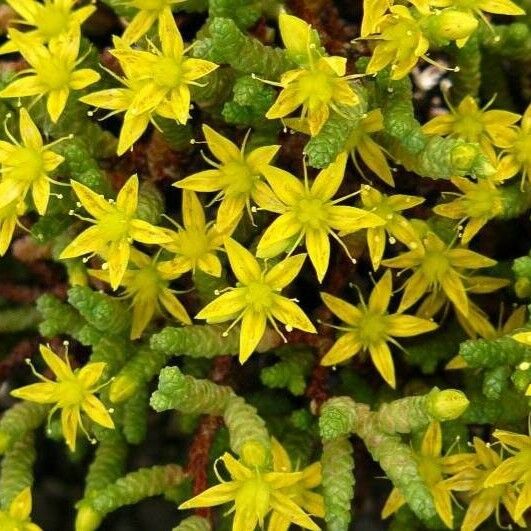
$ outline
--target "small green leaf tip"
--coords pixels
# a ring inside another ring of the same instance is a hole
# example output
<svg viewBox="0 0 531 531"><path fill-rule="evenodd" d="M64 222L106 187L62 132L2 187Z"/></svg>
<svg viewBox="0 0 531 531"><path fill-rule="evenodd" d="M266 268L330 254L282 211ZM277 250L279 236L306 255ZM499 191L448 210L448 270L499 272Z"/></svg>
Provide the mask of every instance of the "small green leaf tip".
<svg viewBox="0 0 531 531"><path fill-rule="evenodd" d="M86 505L79 508L76 519L75 526L75 531L95 531L99 526L102 520L102 516L88 505Z"/></svg>
<svg viewBox="0 0 531 531"><path fill-rule="evenodd" d="M450 389L441 391L436 388L427 396L427 408L429 413L438 421L447 421L455 419L462 415L469 405L469 401L464 393L454 389Z"/></svg>
<svg viewBox="0 0 531 531"><path fill-rule="evenodd" d="M340 437L349 435L353 429L356 418L356 404L348 397L338 397L328 400L322 407L319 422L319 426L321 437L324 441L331 440Z"/></svg>

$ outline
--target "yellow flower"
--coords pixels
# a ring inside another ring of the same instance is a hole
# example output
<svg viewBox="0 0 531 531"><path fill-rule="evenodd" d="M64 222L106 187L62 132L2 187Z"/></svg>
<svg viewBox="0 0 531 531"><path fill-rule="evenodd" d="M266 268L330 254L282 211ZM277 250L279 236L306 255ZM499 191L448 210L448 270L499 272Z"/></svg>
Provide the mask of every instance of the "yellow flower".
<svg viewBox="0 0 531 531"><path fill-rule="evenodd" d="M114 429L114 423L103 403L94 394L102 387L95 384L100 380L106 364L103 362L89 363L80 369L73 371L68 362L68 356L66 363L46 346L40 344L40 352L46 364L56 377L56 381L51 381L33 370L34 374L43 382L22 387L11 392L12 396L25 400L45 404L55 404L51 410L50 417L57 409L62 409L61 415L62 429L66 442L71 451L75 450L78 423L86 435L87 433L81 418L82 412L95 422L107 428Z"/></svg>
<svg viewBox="0 0 531 531"><path fill-rule="evenodd" d="M252 150L249 154L245 154L245 142L241 149L204 123L203 130L207 144L213 155L218 159L219 163L208 161L216 168L196 173L173 184L177 187L198 192L218 192L216 199L221 200L217 215L217 225L220 230L225 231L237 224L243 213L244 207L251 214L251 200L255 201L269 189L262 179L263 170L270 167L270 163L280 148L278 145L265 146Z"/></svg>
<svg viewBox="0 0 531 531"><path fill-rule="evenodd" d="M124 122L121 130L117 152L121 156L142 134L155 114L184 124L188 121L191 98L189 85L198 85L198 80L216 69L218 65L205 60L186 57L182 38L170 10L164 10L159 18L158 32L161 46L160 50L150 43L150 51L131 48L127 42L117 37L113 38L115 47L111 52L119 61L125 75L125 79L117 78L125 85L127 89L113 89L96 92L79 99L84 103L116 112L125 110Z"/></svg>
<svg viewBox="0 0 531 531"><path fill-rule="evenodd" d="M439 8L453 7L461 11L466 12L473 13L483 20L487 21L483 12L502 15L524 15L525 11L510 0L429 0L429 4L434 7Z"/></svg>
<svg viewBox="0 0 531 531"><path fill-rule="evenodd" d="M432 495L437 513L445 525L451 529L453 525L453 515L451 495L454 486L450 480L445 480L446 475L453 474L456 469L460 470L474 463L474 454L459 454L447 456L441 456L442 446L442 436L440 424L436 422L432 422L424 434L421 444L420 450L415 452L419 474ZM382 518L387 518L407 502L398 489L394 488L388 498L382 511Z"/></svg>
<svg viewBox="0 0 531 531"><path fill-rule="evenodd" d="M13 29L10 32L11 39L16 45L21 54L32 68L22 71L29 74L14 80L0 92L0 97L7 98L16 98L47 95L47 108L49 116L54 123L58 120L66 105L70 92L83 89L99 80L101 75L91 69L83 69L75 70L79 62L78 56L80 41L80 31L78 27L66 34L61 35L45 46L35 41L32 37Z"/></svg>
<svg viewBox="0 0 531 531"><path fill-rule="evenodd" d="M239 357L241 363L245 362L253 352L264 334L267 322L283 337L274 319L285 324L287 329L297 328L310 333L316 333L315 327L293 300L280 295L281 290L292 282L302 268L306 255L301 254L284 259L270 269L262 269L253 255L233 239L226 238L225 247L231 267L238 281L237 286L229 289L201 310L196 317L200 319L206 319L208 323L219 323L233 320L232 326L241 321Z"/></svg>
<svg viewBox="0 0 531 531"><path fill-rule="evenodd" d="M217 460L222 462L231 477L231 481L224 481L215 468L216 475L221 484L210 488L180 505L178 509L189 509L222 505L234 501L234 505L230 512L234 512L232 531L253 531L258 524L262 529L266 517L271 510L282 517L281 524L286 521L307 529L318 531L320 529L303 510L298 503L299 499L285 492L303 481L303 472L290 472L270 471L264 464L264 459L244 459L236 460L230 453L225 453ZM248 451L249 445L257 446L253 441L244 444L242 455L259 452Z"/></svg>
<svg viewBox="0 0 531 531"><path fill-rule="evenodd" d="M288 115L302 105L302 117L307 119L311 135L316 135L328 119L330 108L339 112L342 105L349 106L356 105L360 100L349 84L349 80L359 76L345 76L346 70L346 58L335 56L327 57L321 56L311 26L297 17L281 13L279 17L279 25L281 36L288 53L300 64L301 68L285 72L281 77L279 85L282 89L276 101L268 111L265 116L270 119L281 118Z"/></svg>
<svg viewBox="0 0 531 531"><path fill-rule="evenodd" d="M388 196L367 185L362 185L361 194L361 199L364 207L384 220L384 225L367 229L367 240L370 255L374 271L378 269L385 251L386 243L386 233L389 234L389 240L393 243L397 240L411 248L421 244L412 225L400 212L414 207L424 202L424 198L398 194Z"/></svg>
<svg viewBox="0 0 531 531"><path fill-rule="evenodd" d="M123 0L122 5L129 7L136 8L138 11L128 25L122 35L125 42L132 43L138 41L142 36L146 34L155 23L160 20L163 14L171 14L171 7L186 0Z"/></svg>
<svg viewBox="0 0 531 531"><path fill-rule="evenodd" d="M376 368L383 378L391 387L395 388L396 384L394 364L388 344L390 342L397 344L393 337L409 337L435 330L439 326L432 321L409 315L399 313L391 314L387 312L392 292L392 276L389 269L374 287L371 294L367 306L362 299L360 305L354 306L336 297L326 293L321 293L322 300L328 308L346 324L336 328L344 332L321 360L321 365L334 365L349 359L360 352L368 351Z"/></svg>
<svg viewBox="0 0 531 531"><path fill-rule="evenodd" d="M304 238L308 253L320 283L323 279L328 269L330 254L330 235L349 253L344 244L335 231L340 231L340 235L352 233L364 228L384 225L384 221L378 216L363 209L347 206L336 206L347 197L332 199L342 184L346 162L346 153L341 153L336 160L318 174L310 187L305 169L304 183L287 171L272 167L263 168L263 172L274 193L256 199L260 208L281 214L265 231L258 245L257 256L263 258L273 257L288 249L292 252Z"/></svg>
<svg viewBox="0 0 531 531"><path fill-rule="evenodd" d="M490 267L496 264L494 260L464 248L450 248L436 234L429 232L419 247L404 253L394 258L381 261L386 267L415 270L414 274L404 283L404 290L398 311L403 311L413 305L425 294L431 292L438 295L445 295L452 303L458 311L467 316L469 312L469 302L466 289L463 280L464 274L462 270Z"/></svg>
<svg viewBox="0 0 531 531"><path fill-rule="evenodd" d="M27 37L31 38L36 42L44 44L55 38L79 27L97 8L93 5L87 5L73 11L76 0L47 0L43 3L32 0L7 0L8 4L14 9L21 18L16 20L26 27L34 28L26 32ZM12 53L18 51L17 44L13 41L9 41L0 46L0 54Z"/></svg>
<svg viewBox="0 0 531 531"><path fill-rule="evenodd" d="M518 495L512 516L517 521L522 517L524 513L531 505L531 436L500 430L495 430L493 436L501 442L504 447L512 456L503 461L486 479L483 486L487 488L509 483L513 483L516 487L518 491Z"/></svg>
<svg viewBox="0 0 531 531"><path fill-rule="evenodd" d="M30 516L32 508L32 499L30 487L26 487L12 500L7 511L0 511L0 529L7 531L42 531L42 529L37 525L31 522Z"/></svg>
<svg viewBox="0 0 531 531"><path fill-rule="evenodd" d="M159 270L166 275L173 275L173 279L190 270L195 274L197 268L210 275L220 277L222 270L222 265L215 252L222 248L224 235L214 223L206 223L203 207L196 194L188 190L183 190L182 205L183 228L179 227L178 232L167 230L168 234L172 237L171 241L162 245L166 249L178 255L171 260L159 264Z"/></svg>
<svg viewBox="0 0 531 531"><path fill-rule="evenodd" d="M372 33L376 33L378 30L378 26L384 16L393 3L393 0L363 0L363 18L360 32L362 38L366 37ZM409 3L415 6L418 11L424 14L430 13L429 0L409 0Z"/></svg>
<svg viewBox="0 0 531 531"><path fill-rule="evenodd" d="M514 340L515 340L526 345L531 346L531 332L522 332L516 334L512 336ZM530 383L526 391L526 396L531 396L531 385ZM519 326L523 326L523 321ZM524 307L524 311L525 313L525 309Z"/></svg>
<svg viewBox="0 0 531 531"><path fill-rule="evenodd" d="M524 114L519 128L514 128L508 142L508 146L502 152L502 157L499 164L497 177L501 180L510 178L522 171L522 182L527 178L531 183L531 105L529 105Z"/></svg>
<svg viewBox="0 0 531 531"><path fill-rule="evenodd" d="M496 154L493 147L507 148L511 146L514 129L513 125L520 119L520 115L505 110L487 110L494 100L490 101L484 108L480 109L472 96L466 96L460 103L456 109L447 101L451 113L437 116L425 124L422 129L425 134L432 135L450 136L461 139L467 142L475 142L480 144L484 152L492 161L496 161Z"/></svg>
<svg viewBox="0 0 531 531"><path fill-rule="evenodd" d="M502 211L503 205L501 193L494 183L488 179L480 179L475 182L459 177L455 177L450 180L463 194L456 194L458 197L452 201L435 206L433 210L436 214L452 219L459 220L460 225L466 222L466 226L463 228L461 241L464 245L468 244L477 233L486 225L488 221L499 215Z"/></svg>
<svg viewBox="0 0 531 531"><path fill-rule="evenodd" d="M323 519L325 512L323 496L312 491L322 483L321 466L320 462L315 462L302 470L302 476L299 481L281 490L297 505L301 507L308 513ZM289 455L279 442L272 436L271 445L271 449L273 465L273 471L281 473L291 473L293 469ZM271 514L268 525L268 531L287 531L292 521L287 515L274 509Z"/></svg>
<svg viewBox="0 0 531 531"><path fill-rule="evenodd" d="M381 20L378 26L379 30L377 34L366 38L379 39L366 70L367 74L375 74L391 63L391 79L398 80L407 75L414 67L420 57L424 57L429 48L430 43L423 33L418 21L413 18L409 10L404 6L397 5L390 8L390 13Z"/></svg>
<svg viewBox="0 0 531 531"><path fill-rule="evenodd" d="M120 283L125 289L124 297L133 299L131 303L133 310L132 326L130 335L130 339L139 339L156 312L160 313L163 306L174 318L183 323L191 325L191 321L186 310L169 287L169 283L179 275L164 273L163 268L164 262L158 262L157 257L151 258L137 250L132 248L130 260L136 267L126 270ZM88 270L91 275L109 283L109 270Z"/></svg>
<svg viewBox="0 0 531 531"><path fill-rule="evenodd" d="M0 140L0 163L2 167L2 181L0 185L0 209L4 207L17 198L23 199L31 187L33 200L39 215L45 215L50 195L50 182L53 181L48 174L53 171L63 162L64 158L49 149L55 143L44 145L39 131L26 109L22 108L19 115L19 128L22 145L9 132L9 137L12 143Z"/></svg>
<svg viewBox="0 0 531 531"><path fill-rule="evenodd" d="M465 492L468 504L465 516L461 526L461 531L474 531L494 513L498 514L500 505L503 504L513 519L518 520L518 525L525 527L523 520L514 518L517 493L515 488L510 485L499 485L492 487L485 487L484 482L491 472L503 462L500 455L478 437L474 437L473 442L476 463L471 462L446 482L453 490Z"/></svg>
<svg viewBox="0 0 531 531"><path fill-rule="evenodd" d="M347 140L345 147L346 152L350 152L352 160L360 173L363 174L357 162L356 154L358 154L362 160L372 172L390 186L394 186L394 181L390 167L386 158L384 149L371 138L371 134L383 130L384 128L383 116L380 109L375 109L366 114L352 132Z"/></svg>
<svg viewBox="0 0 531 531"><path fill-rule="evenodd" d="M94 218L86 220L94 224L76 237L61 253L60 259L73 258L91 253L100 254L107 262L110 283L113 289L117 289L122 279L127 267L133 240L147 244L162 244L172 240L166 230L152 225L135 217L138 203L138 177L134 174L125 184L118 194L116 202L107 200L102 196L97 194L87 187L75 181L71 181L73 189L82 205Z"/></svg>
<svg viewBox="0 0 531 531"><path fill-rule="evenodd" d="M3 256L6 252L10 244L17 224L19 224L18 218L23 215L26 209L25 203L17 198L1 207L0 208L0 256Z"/></svg>

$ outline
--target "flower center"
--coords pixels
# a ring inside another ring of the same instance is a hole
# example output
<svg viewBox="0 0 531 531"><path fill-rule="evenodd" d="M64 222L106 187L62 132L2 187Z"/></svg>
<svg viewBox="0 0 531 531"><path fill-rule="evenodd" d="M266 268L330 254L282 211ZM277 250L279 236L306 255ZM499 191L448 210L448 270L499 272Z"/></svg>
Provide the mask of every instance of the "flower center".
<svg viewBox="0 0 531 531"><path fill-rule="evenodd" d="M333 96L333 86L331 82L331 77L327 73L320 70L313 70L303 73L296 81L298 90L304 101L309 101L309 106L311 107L312 103L316 104L320 102L325 103L329 102Z"/></svg>
<svg viewBox="0 0 531 531"><path fill-rule="evenodd" d="M269 285L262 282L252 282L247 287L246 299L247 305L251 307L254 310L259 312L263 310L271 307L273 299L273 293L271 288Z"/></svg>
<svg viewBox="0 0 531 531"><path fill-rule="evenodd" d="M263 480L261 476L257 474L256 476L250 479L243 481L236 495L236 506L239 506L244 514L257 515L259 522L262 522L268 512L270 504L270 487L267 482Z"/></svg>
<svg viewBox="0 0 531 531"><path fill-rule="evenodd" d="M153 79L154 83L163 88L173 88L179 86L182 81L182 76L181 61L178 61L170 57L161 57L156 62L153 68Z"/></svg>
<svg viewBox="0 0 531 531"><path fill-rule="evenodd" d="M359 324L359 335L364 345L367 346L380 342L386 339L387 322L386 315L382 315L381 313L373 313L367 312L362 318Z"/></svg>
<svg viewBox="0 0 531 531"><path fill-rule="evenodd" d="M470 142L477 142L484 131L484 126L482 122L482 114L479 110L466 115L456 115L456 117L453 128L455 133L464 140Z"/></svg>
<svg viewBox="0 0 531 531"><path fill-rule="evenodd" d="M133 279L128 286L128 291L134 295L138 295L143 299L153 300L157 298L159 294L161 281L159 274L153 266L148 266L137 271Z"/></svg>
<svg viewBox="0 0 531 531"><path fill-rule="evenodd" d="M494 217L502 209L500 195L498 189L486 188L479 188L479 187L473 191L468 193L465 197L465 204L466 214L472 218L485 216L490 217Z"/></svg>
<svg viewBox="0 0 531 531"><path fill-rule="evenodd" d="M165 6L169 5L168 0L134 0L132 3L134 7L139 8L137 9L144 10L161 11Z"/></svg>
<svg viewBox="0 0 531 531"><path fill-rule="evenodd" d="M107 241L117 241L127 236L129 229L129 219L120 211L116 210L115 212L106 215L99 219L97 223L100 227L104 229Z"/></svg>
<svg viewBox="0 0 531 531"><path fill-rule="evenodd" d="M41 152L28 147L21 146L15 150L9 162L9 168L6 172L6 176L25 182L31 182L39 178L43 172L43 167L44 165Z"/></svg>
<svg viewBox="0 0 531 531"><path fill-rule="evenodd" d="M531 163L531 134L521 133L519 138L515 141L513 149L515 157L518 162L523 164L527 164Z"/></svg>
<svg viewBox="0 0 531 531"><path fill-rule="evenodd" d="M188 229L178 234L179 255L180 254L187 257L196 260L208 253L210 249L209 240L205 232L195 229Z"/></svg>
<svg viewBox="0 0 531 531"><path fill-rule="evenodd" d="M442 252L434 251L427 251L422 262L421 267L423 272L430 281L431 282L436 282L440 280L448 270L450 267L450 263L447 257Z"/></svg>
<svg viewBox="0 0 531 531"><path fill-rule="evenodd" d="M299 200L294 209L295 214L299 222L307 228L320 229L327 225L326 221L327 215L325 205L321 199L310 197L306 197L300 200Z"/></svg>
<svg viewBox="0 0 531 531"><path fill-rule="evenodd" d="M219 168L221 172L226 196L242 194L250 194L254 187L255 183L259 180L260 176L253 173L247 164L243 161L234 160L224 164Z"/></svg>
<svg viewBox="0 0 531 531"><path fill-rule="evenodd" d="M38 19L38 31L48 40L49 40L63 33L68 30L69 15L68 11L53 4L45 3Z"/></svg>
<svg viewBox="0 0 531 531"><path fill-rule="evenodd" d="M56 59L48 62L44 62L39 65L38 76L43 83L47 86L49 90L55 90L69 87L72 70L71 65L61 62Z"/></svg>
<svg viewBox="0 0 531 531"><path fill-rule="evenodd" d="M422 478L428 486L433 486L440 482L443 478L442 475L442 471L440 466L438 457L428 456L417 456L419 473Z"/></svg>
<svg viewBox="0 0 531 531"><path fill-rule="evenodd" d="M83 402L85 395L85 389L77 379L69 379L71 380L61 381L57 383L57 392L59 407L66 407L79 405Z"/></svg>

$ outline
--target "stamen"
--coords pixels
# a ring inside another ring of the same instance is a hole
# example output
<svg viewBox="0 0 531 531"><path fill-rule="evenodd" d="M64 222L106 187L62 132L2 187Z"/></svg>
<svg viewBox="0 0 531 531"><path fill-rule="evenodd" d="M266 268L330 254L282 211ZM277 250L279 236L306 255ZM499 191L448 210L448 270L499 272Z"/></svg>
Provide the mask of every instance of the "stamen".
<svg viewBox="0 0 531 531"><path fill-rule="evenodd" d="M284 85L278 82L276 82L264 79L257 76L255 75L257 74L252 73L251 76L252 79L255 79L275 87L284 88Z"/></svg>
<svg viewBox="0 0 531 531"><path fill-rule="evenodd" d="M25 363L29 366L32 373L32 374L40 380L47 383L56 383L51 380L45 377L41 374L37 372L30 358L25 358Z"/></svg>
<svg viewBox="0 0 531 531"><path fill-rule="evenodd" d="M355 264L357 263L357 259L353 257L352 256L346 245L337 234L333 231L329 229L328 234L334 238L340 245L343 249L352 263Z"/></svg>

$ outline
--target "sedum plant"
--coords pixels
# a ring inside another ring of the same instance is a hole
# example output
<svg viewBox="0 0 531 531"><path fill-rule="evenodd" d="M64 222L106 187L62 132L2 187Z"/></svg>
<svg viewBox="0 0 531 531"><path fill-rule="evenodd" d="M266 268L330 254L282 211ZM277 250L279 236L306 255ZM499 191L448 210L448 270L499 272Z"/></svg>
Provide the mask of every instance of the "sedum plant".
<svg viewBox="0 0 531 531"><path fill-rule="evenodd" d="M528 66L531 62L531 3L527 0L309 0L305 2L274 0L8 0L0 6L0 112L4 124L0 137L0 525L2 531L133 529L198 531L309 530L389 529L394 530L526 528L531 522L531 246L531 110Z"/></svg>

